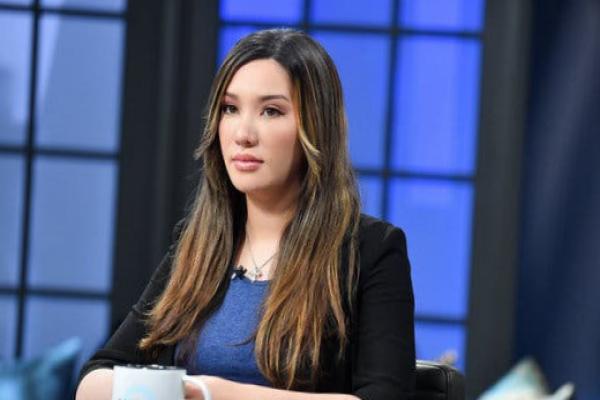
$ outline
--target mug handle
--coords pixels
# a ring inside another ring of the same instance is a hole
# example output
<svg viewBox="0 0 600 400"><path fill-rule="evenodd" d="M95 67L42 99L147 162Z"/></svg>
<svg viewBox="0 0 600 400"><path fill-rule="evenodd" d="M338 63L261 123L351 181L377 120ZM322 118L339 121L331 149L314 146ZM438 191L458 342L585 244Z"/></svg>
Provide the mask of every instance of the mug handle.
<svg viewBox="0 0 600 400"><path fill-rule="evenodd" d="M204 400L212 400L211 392L210 391L206 383L200 378L195 378L191 376L187 375L182 376L182 381L190 383L196 386L202 393Z"/></svg>

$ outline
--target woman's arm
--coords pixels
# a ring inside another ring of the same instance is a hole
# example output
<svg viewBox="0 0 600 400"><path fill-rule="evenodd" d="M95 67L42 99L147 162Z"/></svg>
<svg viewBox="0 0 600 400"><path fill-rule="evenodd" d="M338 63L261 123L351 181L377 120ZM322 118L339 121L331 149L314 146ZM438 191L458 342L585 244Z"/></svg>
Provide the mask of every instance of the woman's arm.
<svg viewBox="0 0 600 400"><path fill-rule="evenodd" d="M358 397L347 394L312 393L275 389L257 385L240 383L213 376L196 376L196 378L202 379L209 389L213 400L253 400L257 399L266 400L360 400ZM193 400L205 400L200 390L192 385L186 383L186 399Z"/></svg>
<svg viewBox="0 0 600 400"><path fill-rule="evenodd" d="M78 387L76 395L76 400L110 400L112 396L113 370L109 369L96 369L87 374L81 381Z"/></svg>
<svg viewBox="0 0 600 400"><path fill-rule="evenodd" d="M352 393L361 398L367 398L375 400L396 399L409 399L414 390L415 378L414 311L414 302L405 237L402 231L387 223L369 218L362 221L360 251L361 265L357 298L356 323L352 339L355 343L352 366Z"/></svg>
<svg viewBox="0 0 600 400"><path fill-rule="evenodd" d="M209 376L195 377L202 379L208 387L212 396L212 400L252 400L256 399L269 400L359 400L357 397L345 394L322 394L291 391L270 388L256 385L239 383L221 378ZM110 400L112 396L113 370L107 369L97 369L86 375L81 381L76 394L76 400ZM196 387L186 383L186 399L191 400L204 400L201 391Z"/></svg>

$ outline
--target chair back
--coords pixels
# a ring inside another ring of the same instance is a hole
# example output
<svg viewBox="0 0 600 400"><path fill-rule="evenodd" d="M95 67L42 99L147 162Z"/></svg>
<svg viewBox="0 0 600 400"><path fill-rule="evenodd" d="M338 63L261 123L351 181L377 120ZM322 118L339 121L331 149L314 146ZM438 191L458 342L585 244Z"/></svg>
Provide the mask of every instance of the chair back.
<svg viewBox="0 0 600 400"><path fill-rule="evenodd" d="M414 400L465 400L465 383L464 376L457 370L451 366L431 361L417 360L416 367L416 387Z"/></svg>

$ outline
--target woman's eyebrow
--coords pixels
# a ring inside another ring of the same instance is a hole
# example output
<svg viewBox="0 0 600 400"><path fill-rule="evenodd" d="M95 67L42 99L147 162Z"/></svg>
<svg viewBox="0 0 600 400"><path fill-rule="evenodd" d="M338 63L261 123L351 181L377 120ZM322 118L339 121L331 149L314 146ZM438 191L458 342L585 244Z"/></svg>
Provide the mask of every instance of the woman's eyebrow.
<svg viewBox="0 0 600 400"><path fill-rule="evenodd" d="M284 100L288 102L291 102L288 97L282 94L269 94L267 95L263 95L258 97L258 98L261 102L280 99ZM226 97L230 97L236 100L240 97L233 93L227 92L225 94Z"/></svg>

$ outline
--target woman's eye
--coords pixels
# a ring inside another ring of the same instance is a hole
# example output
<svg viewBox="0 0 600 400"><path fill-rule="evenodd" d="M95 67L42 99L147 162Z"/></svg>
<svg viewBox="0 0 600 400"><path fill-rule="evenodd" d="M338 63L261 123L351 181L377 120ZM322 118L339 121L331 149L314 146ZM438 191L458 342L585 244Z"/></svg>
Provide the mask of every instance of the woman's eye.
<svg viewBox="0 0 600 400"><path fill-rule="evenodd" d="M268 116L269 117L274 117L282 115L282 113L277 109L272 107L268 107L270 108L267 108L263 111L264 115Z"/></svg>
<svg viewBox="0 0 600 400"><path fill-rule="evenodd" d="M221 112L224 114L233 114L236 110L235 106L229 104L225 104L221 106Z"/></svg>

